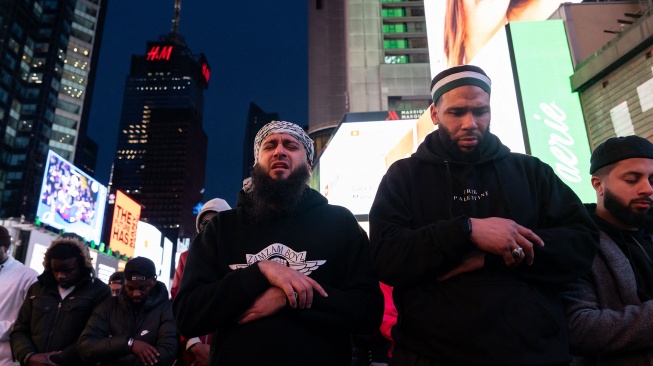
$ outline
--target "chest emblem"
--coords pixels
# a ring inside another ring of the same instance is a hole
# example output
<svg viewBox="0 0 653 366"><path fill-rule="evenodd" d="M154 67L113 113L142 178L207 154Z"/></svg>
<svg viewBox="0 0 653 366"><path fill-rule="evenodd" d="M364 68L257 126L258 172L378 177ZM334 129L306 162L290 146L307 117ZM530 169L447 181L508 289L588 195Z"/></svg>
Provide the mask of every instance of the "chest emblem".
<svg viewBox="0 0 653 366"><path fill-rule="evenodd" d="M297 252L283 244L279 243L275 243L268 246L255 254L246 254L246 263L242 264L232 264L228 266L233 270L246 267L259 261L270 260L278 262L303 274L308 275L317 269L327 261L325 260L306 261L306 251L301 252Z"/></svg>

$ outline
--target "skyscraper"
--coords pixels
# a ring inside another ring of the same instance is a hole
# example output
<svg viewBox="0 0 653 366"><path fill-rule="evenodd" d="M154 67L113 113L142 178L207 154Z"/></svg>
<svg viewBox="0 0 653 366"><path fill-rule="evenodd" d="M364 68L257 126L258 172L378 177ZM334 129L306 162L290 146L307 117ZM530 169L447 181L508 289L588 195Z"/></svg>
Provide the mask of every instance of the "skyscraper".
<svg viewBox="0 0 653 366"><path fill-rule="evenodd" d="M259 106L252 102L250 102L243 147L243 162L242 177L244 179L250 176L250 171L254 163L254 155L253 148L255 136L264 125L274 120L279 120L279 116L278 113L266 112L262 110Z"/></svg>
<svg viewBox="0 0 653 366"><path fill-rule="evenodd" d="M147 42L145 53L132 56L130 71L126 83L116 152L110 186L111 193L120 189L142 205L141 220L157 227L163 234L174 242L178 238L187 238L195 236L195 216L192 208L204 199L202 194L205 177L207 146L207 137L202 127L204 104L203 92L208 86L210 69L204 54L194 55L187 46L183 38L177 31L178 12L171 33L160 37L157 41Z"/></svg>
<svg viewBox="0 0 653 366"><path fill-rule="evenodd" d="M18 217L22 215L29 219L34 217L48 149L77 164L82 151L93 152L93 142L84 143L95 68L106 10L106 0L0 0L0 134L4 136L0 148L0 217ZM85 166L91 171L94 166L94 162L85 160Z"/></svg>
<svg viewBox="0 0 653 366"><path fill-rule="evenodd" d="M423 0L408 1L398 0L363 0L354 2L342 0L312 0L309 7L309 132L319 145L321 139L328 139L330 129L336 126L347 112L364 112L388 110L408 110L429 108L430 100L428 86L430 79L428 49Z"/></svg>

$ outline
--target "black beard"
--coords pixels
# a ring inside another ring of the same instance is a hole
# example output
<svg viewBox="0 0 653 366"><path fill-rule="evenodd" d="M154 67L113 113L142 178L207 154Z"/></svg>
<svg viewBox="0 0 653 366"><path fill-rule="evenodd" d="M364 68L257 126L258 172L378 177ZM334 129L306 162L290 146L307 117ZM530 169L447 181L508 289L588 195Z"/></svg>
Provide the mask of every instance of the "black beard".
<svg viewBox="0 0 653 366"><path fill-rule="evenodd" d="M653 212L650 208L645 211L635 211L628 205L623 205L619 200L617 196L613 194L610 190L606 189L604 193L604 205L607 211L618 220L627 225L641 229L653 230Z"/></svg>
<svg viewBox="0 0 653 366"><path fill-rule="evenodd" d="M439 137L444 149L454 160L462 162L472 163L478 161L481 156L481 151L484 146L485 138L489 132L489 126L483 134L478 137L478 143L472 151L467 152L463 152L453 140L452 140L450 132L447 128L440 124L439 129Z"/></svg>
<svg viewBox="0 0 653 366"><path fill-rule="evenodd" d="M272 179L257 163L252 170L251 174L253 189L250 194L250 201L252 205L252 209L251 213L255 221L260 222L275 216L283 216L288 214L297 208L307 189L307 183L310 176L310 171L308 165L298 168L294 171L285 179Z"/></svg>

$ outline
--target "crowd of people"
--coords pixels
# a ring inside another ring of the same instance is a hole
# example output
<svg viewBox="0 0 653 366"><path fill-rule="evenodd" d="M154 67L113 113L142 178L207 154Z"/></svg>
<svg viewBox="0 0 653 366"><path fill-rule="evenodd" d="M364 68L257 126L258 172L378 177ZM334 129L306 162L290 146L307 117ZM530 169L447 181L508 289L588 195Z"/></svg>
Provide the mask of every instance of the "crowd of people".
<svg viewBox="0 0 653 366"><path fill-rule="evenodd" d="M490 130L492 81L479 66L463 65L447 69L432 79L430 116L437 129L426 137L413 155L393 163L381 181L370 213L369 238L348 209L328 204L327 199L308 186L314 155L313 141L299 125L277 120L262 127L254 141L255 162L251 175L244 183L234 210L222 199L209 200L197 217L197 235L188 252L182 254L171 288L171 300L163 282L157 280L154 262L144 257L133 258L105 284L95 278L86 242L72 233L55 239L45 254L43 274L38 275L7 254L11 239L6 229L0 227L0 274L5 296L0 297L0 365L9 365L369 365L418 366L465 365L653 365L653 161L653 143L639 136L611 137L596 147L591 157L591 183L596 192L596 204L584 204L550 167L535 157L511 152Z"/></svg>

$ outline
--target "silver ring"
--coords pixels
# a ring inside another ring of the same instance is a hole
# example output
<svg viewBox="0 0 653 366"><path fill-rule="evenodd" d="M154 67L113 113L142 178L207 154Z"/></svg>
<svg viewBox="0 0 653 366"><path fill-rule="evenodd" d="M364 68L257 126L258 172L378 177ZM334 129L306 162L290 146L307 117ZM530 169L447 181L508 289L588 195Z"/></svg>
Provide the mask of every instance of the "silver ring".
<svg viewBox="0 0 653 366"><path fill-rule="evenodd" d="M511 253L512 253L513 258L516 259L520 258L523 253L523 249L520 247L518 248L513 249Z"/></svg>

